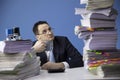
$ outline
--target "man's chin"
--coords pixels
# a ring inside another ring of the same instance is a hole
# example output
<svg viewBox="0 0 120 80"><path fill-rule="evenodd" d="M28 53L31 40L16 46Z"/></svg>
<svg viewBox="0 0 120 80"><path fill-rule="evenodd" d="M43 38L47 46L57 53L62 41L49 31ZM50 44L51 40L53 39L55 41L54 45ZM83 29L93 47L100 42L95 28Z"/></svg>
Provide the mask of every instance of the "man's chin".
<svg viewBox="0 0 120 80"><path fill-rule="evenodd" d="M49 40L51 41L55 38L53 37L49 38Z"/></svg>

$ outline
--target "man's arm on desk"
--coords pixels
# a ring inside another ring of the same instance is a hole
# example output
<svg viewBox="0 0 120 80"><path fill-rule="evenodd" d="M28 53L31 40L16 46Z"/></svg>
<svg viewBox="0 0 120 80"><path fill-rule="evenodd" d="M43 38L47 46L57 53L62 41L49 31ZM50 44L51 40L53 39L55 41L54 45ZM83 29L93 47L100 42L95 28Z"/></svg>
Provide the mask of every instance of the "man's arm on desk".
<svg viewBox="0 0 120 80"><path fill-rule="evenodd" d="M40 67L43 69L47 69L45 70L52 69L64 69L65 67L63 63L62 62L58 63L50 62L48 62L44 64Z"/></svg>

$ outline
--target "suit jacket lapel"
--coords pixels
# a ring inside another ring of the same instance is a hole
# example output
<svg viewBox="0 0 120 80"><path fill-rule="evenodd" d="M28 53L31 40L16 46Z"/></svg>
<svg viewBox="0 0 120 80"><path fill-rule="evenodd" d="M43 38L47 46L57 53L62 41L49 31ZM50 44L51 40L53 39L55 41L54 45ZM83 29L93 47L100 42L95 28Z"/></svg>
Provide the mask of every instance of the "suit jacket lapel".
<svg viewBox="0 0 120 80"><path fill-rule="evenodd" d="M55 62L58 62L59 55L56 53L60 53L58 52L58 48L57 44L58 46L56 39L54 39L53 44L53 52L55 60Z"/></svg>

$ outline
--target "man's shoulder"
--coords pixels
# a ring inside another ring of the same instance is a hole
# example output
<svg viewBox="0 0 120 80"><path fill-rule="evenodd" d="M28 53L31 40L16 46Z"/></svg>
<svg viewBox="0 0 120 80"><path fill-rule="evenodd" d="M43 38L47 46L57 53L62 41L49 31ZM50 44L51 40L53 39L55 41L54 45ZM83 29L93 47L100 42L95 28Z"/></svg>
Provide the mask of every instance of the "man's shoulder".
<svg viewBox="0 0 120 80"><path fill-rule="evenodd" d="M66 39L68 37L64 36L55 36L55 39Z"/></svg>
<svg viewBox="0 0 120 80"><path fill-rule="evenodd" d="M61 45L59 44L64 45L66 44L67 41L68 43L68 40L66 36L55 36L54 40L54 44L58 44Z"/></svg>

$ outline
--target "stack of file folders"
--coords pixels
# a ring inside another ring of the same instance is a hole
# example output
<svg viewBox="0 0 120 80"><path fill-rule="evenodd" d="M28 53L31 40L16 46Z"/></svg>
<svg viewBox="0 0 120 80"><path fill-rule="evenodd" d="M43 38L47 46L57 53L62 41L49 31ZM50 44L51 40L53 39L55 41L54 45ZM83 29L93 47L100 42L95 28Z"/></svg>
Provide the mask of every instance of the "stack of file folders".
<svg viewBox="0 0 120 80"><path fill-rule="evenodd" d="M19 41L0 41L0 66L1 64L0 69L0 80L21 80L31 77L38 75L39 75L40 71L40 62L39 57L36 56L35 52L31 50L32 45L32 41L30 40L21 40Z"/></svg>
<svg viewBox="0 0 120 80"><path fill-rule="evenodd" d="M83 55L84 67L90 71L92 73L98 75L102 77L111 77L115 76L120 77L120 52L117 48L116 46L117 44L117 36L118 38L117 30L115 22L118 14L116 10L112 7L114 2L114 0L80 0L81 5L82 4L86 4L85 8L75 8L75 15L80 15L83 17L80 20L81 25L77 26L75 26L74 31L75 31L75 35L77 35L79 39L83 39L84 40Z"/></svg>

